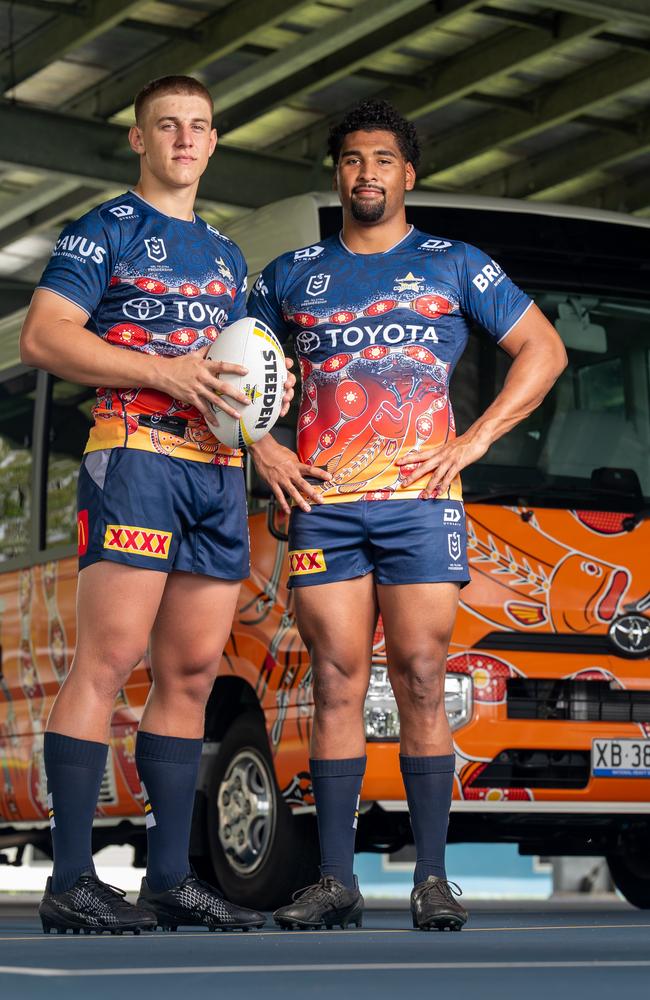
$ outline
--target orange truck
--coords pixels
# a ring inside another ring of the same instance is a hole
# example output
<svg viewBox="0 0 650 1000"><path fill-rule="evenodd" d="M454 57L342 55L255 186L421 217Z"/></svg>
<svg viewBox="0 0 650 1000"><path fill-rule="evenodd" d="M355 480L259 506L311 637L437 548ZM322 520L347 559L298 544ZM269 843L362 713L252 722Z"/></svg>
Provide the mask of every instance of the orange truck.
<svg viewBox="0 0 650 1000"><path fill-rule="evenodd" d="M526 854L606 855L617 887L635 905L650 908L650 524L650 297L646 266L650 221L583 209L417 193L409 198L409 220L429 234L471 241L491 254L542 308L565 341L570 365L541 407L464 474L471 584L464 589L449 653L445 698L456 750L456 780L449 832L450 841L510 842ZM191 851L197 868L243 903L273 907L316 874L317 842L308 758L313 699L309 659L297 633L287 581L286 522L249 467L252 564L207 712L204 753L197 789ZM42 752L46 714L69 667L75 642L76 533L75 478L91 419L92 390L20 367L17 355L19 314L0 325L0 850L32 844L49 851L47 800ZM411 833L398 763L399 723L379 621L365 709L368 758L356 847L363 851L393 852L411 841ZM151 678L144 661L120 695L113 717L111 747L94 826L95 845L132 844L140 864L146 848L142 795L134 760L135 734ZM246 252L253 278L273 256L297 246L314 244L340 227L340 213L334 195L314 194L271 205L235 224L229 233ZM452 396L461 431L493 399L507 371L507 357L477 328L455 374ZM294 431L289 422L274 432L290 441Z"/></svg>

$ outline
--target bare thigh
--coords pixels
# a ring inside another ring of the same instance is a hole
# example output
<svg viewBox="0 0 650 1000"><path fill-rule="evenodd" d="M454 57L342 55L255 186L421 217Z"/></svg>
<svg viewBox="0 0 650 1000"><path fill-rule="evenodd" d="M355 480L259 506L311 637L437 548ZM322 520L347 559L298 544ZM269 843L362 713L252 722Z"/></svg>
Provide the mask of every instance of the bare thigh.
<svg viewBox="0 0 650 1000"><path fill-rule="evenodd" d="M110 720L116 695L146 652L149 635L158 611L167 580L166 573L124 565L109 561L101 561L83 569L79 574L77 594L77 643L70 671L54 703L48 722L48 729L81 739L106 742L109 734Z"/></svg>
<svg viewBox="0 0 650 1000"><path fill-rule="evenodd" d="M223 650L229 636L241 586L240 581L229 581L183 572L175 572L169 575L151 634L151 660L153 684L141 723L142 728L150 732L187 738L203 737L205 707L220 666Z"/></svg>
<svg viewBox="0 0 650 1000"><path fill-rule="evenodd" d="M298 629L310 655L314 682L314 721L311 752L313 757L338 759L361 756L365 751L365 736L363 722L363 706L369 680L373 637L377 616L377 609L373 575L369 574L352 580L294 589L294 597Z"/></svg>
<svg viewBox="0 0 650 1000"><path fill-rule="evenodd" d="M384 627L389 675L400 713L402 752L419 756L451 753L452 743L444 703L444 682L448 647L457 612L459 588L456 583L426 583L406 585L378 585L377 591Z"/></svg>

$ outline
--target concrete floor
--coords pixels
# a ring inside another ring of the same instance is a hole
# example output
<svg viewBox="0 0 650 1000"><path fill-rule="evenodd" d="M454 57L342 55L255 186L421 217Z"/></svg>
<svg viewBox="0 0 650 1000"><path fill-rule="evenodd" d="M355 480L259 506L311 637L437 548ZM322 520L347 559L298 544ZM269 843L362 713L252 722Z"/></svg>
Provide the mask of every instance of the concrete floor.
<svg viewBox="0 0 650 1000"><path fill-rule="evenodd" d="M75 1000L156 996L157 1000L192 1000L217 994L221 998L330 998L338 992L357 998L402 998L406 989L414 996L446 995L487 1000L542 1000L587 997L591 1000L613 1000L630 990L645 996L650 978L650 913L635 910L610 896L516 903L468 903L472 918L462 933L428 934L411 930L407 908L368 908L362 930L318 932L282 932L271 923L261 932L242 934L211 934L201 931L114 937L44 936L36 916L34 899L20 898L0 903L0 995L8 1000L38 998Z"/></svg>

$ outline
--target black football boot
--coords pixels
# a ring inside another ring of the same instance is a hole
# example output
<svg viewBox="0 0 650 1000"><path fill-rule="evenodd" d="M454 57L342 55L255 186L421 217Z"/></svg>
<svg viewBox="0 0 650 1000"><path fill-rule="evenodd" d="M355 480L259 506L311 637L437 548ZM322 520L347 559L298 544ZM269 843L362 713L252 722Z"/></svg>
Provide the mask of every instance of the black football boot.
<svg viewBox="0 0 650 1000"><path fill-rule="evenodd" d="M44 932L49 934L53 929L62 934L69 930L76 934L108 931L113 934L121 934L126 931L139 934L141 930L155 931L156 921L151 914L125 900L125 892L103 882L91 870L83 873L69 891L53 894L51 887L51 878L47 879L45 893L38 909Z"/></svg>
<svg viewBox="0 0 650 1000"><path fill-rule="evenodd" d="M237 906L227 901L214 887L190 874L180 883L168 890L153 892L144 877L137 904L140 909L151 914L156 924L164 930L176 931L179 926L207 926L210 931L250 930L260 928L266 923L266 917L262 913Z"/></svg>
<svg viewBox="0 0 650 1000"><path fill-rule="evenodd" d="M294 893L293 902L276 910L272 916L278 925L287 929L306 929L331 928L339 924L344 930L351 924L361 928L364 900L359 890L356 875L354 879L354 888L348 888L332 875L324 875L318 882Z"/></svg>
<svg viewBox="0 0 650 1000"><path fill-rule="evenodd" d="M460 931L468 919L468 913L454 896L462 894L460 888L454 883L435 876L429 876L426 880L417 884L411 892L411 910L414 928L427 931L436 930Z"/></svg>

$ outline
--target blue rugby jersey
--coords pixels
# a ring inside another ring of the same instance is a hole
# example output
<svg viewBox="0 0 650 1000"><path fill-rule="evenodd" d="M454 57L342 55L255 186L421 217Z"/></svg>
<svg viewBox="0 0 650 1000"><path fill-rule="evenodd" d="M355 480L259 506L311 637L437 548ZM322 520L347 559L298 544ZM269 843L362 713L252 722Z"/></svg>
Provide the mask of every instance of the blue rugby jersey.
<svg viewBox="0 0 650 1000"><path fill-rule="evenodd" d="M225 325L245 316L246 264L238 247L197 215L191 223L165 215L135 193L128 192L97 207L63 230L38 286L68 299L88 314L87 328L112 345L151 355L177 356L209 346ZM87 452L119 446L173 455L179 458L230 465L241 465L241 454L218 443L197 409L158 390L131 387L115 389L99 387ZM140 416L178 417L186 421L183 433L174 434L139 424Z"/></svg>
<svg viewBox="0 0 650 1000"><path fill-rule="evenodd" d="M327 468L333 475L332 485L322 488L324 502L418 498L430 475L426 475L406 490L400 485L414 467L397 467L394 461L411 451L442 444L456 435L448 388L453 370L466 345L471 320L480 324L498 343L506 336L532 303L493 260L476 247L411 230L402 241L384 253L354 254L338 235L279 257L266 267L254 285L248 303L249 314L266 322L284 344L292 340L302 372L302 392L298 425L298 451L301 461ZM449 490L448 499L462 499L459 476Z"/></svg>

